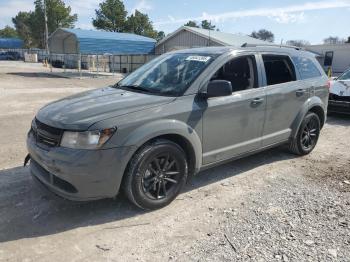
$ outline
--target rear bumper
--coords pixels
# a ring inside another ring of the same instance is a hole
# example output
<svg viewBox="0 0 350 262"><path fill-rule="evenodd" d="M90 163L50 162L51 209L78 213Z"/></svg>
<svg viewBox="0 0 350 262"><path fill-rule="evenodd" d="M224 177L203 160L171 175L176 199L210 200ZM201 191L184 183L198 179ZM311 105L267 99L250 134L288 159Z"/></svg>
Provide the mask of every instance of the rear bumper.
<svg viewBox="0 0 350 262"><path fill-rule="evenodd" d="M27 140L27 148L31 157L30 170L32 176L51 191L62 197L72 200L82 201L109 198L116 196L118 192L126 165L131 156L132 148L128 147L115 148L104 150L80 150L58 147L54 147L47 150L43 149L37 145L33 136L29 133Z"/></svg>
<svg viewBox="0 0 350 262"><path fill-rule="evenodd" d="M346 101L336 100L329 100L328 105L328 112L333 112L346 114L350 114L350 102Z"/></svg>

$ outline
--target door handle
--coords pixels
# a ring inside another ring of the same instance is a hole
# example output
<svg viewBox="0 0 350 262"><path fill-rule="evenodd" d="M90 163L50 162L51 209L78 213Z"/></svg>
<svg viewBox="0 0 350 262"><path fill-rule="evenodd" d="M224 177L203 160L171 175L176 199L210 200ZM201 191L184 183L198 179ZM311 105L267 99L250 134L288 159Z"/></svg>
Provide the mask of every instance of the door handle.
<svg viewBox="0 0 350 262"><path fill-rule="evenodd" d="M296 94L298 97L303 95L307 92L306 91L305 89L298 89L296 92Z"/></svg>
<svg viewBox="0 0 350 262"><path fill-rule="evenodd" d="M252 106L257 106L263 103L264 99L262 98L256 98L252 100L251 103Z"/></svg>

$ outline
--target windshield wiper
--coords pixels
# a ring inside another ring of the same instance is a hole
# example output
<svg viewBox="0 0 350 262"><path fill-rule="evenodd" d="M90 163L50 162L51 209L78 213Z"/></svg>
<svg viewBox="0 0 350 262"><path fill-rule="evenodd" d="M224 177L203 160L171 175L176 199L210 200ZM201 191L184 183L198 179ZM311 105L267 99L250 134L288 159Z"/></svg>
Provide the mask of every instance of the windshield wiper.
<svg viewBox="0 0 350 262"><path fill-rule="evenodd" d="M135 90L145 92L152 92L152 91L148 89L138 85L118 85L115 87L120 88L125 88L131 90Z"/></svg>

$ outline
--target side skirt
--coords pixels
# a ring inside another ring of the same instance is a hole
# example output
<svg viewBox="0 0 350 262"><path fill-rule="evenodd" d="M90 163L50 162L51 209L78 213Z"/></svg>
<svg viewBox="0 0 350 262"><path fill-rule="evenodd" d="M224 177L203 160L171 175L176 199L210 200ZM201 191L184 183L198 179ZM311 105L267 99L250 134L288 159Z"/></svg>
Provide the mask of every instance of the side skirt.
<svg viewBox="0 0 350 262"><path fill-rule="evenodd" d="M260 148L256 150L250 151L228 159L222 160L215 162L202 166L200 170L197 172L195 173L197 174L202 171L209 169L213 167L227 163L255 154L266 150L269 149L283 145L289 142L289 140L285 140L280 142L279 142Z"/></svg>

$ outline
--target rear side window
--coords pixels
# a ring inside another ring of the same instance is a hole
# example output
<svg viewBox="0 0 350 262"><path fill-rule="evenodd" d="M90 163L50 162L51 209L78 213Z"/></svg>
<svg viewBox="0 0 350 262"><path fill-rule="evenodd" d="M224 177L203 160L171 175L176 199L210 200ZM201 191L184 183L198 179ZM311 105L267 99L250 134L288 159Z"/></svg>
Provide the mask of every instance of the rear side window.
<svg viewBox="0 0 350 262"><path fill-rule="evenodd" d="M288 56L278 55L262 55L263 60L266 74L267 85L272 85L284 83L294 81L296 80L296 76L294 66L292 62Z"/></svg>
<svg viewBox="0 0 350 262"><path fill-rule="evenodd" d="M296 66L300 74L302 80L303 79L307 79L321 76L321 73L311 59L303 57L292 57L292 59Z"/></svg>

